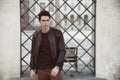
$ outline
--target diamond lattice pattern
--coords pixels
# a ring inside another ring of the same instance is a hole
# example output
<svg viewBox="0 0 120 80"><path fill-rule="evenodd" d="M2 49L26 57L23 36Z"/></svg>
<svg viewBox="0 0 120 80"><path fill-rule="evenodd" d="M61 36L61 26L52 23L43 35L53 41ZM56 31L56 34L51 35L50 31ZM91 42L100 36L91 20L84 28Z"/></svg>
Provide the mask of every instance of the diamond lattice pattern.
<svg viewBox="0 0 120 80"><path fill-rule="evenodd" d="M21 71L22 74L28 71L29 69L30 56L31 44L32 37L35 30L40 29L38 18L38 13L42 10L48 10L50 13L52 17L51 18L51 27L54 27L62 31L62 33L63 33L66 46L66 51L65 62L63 68L63 72L66 73L78 73L83 75L94 74L95 72L95 30L95 8L96 0L20 0L21 12L21 63L22 68Z"/></svg>

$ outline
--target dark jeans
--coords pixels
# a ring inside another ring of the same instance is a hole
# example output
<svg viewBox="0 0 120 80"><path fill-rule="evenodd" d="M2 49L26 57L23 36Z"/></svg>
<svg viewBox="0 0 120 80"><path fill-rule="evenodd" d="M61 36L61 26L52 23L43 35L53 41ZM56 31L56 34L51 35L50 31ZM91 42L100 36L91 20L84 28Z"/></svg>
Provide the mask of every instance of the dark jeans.
<svg viewBox="0 0 120 80"><path fill-rule="evenodd" d="M46 69L44 70L38 70L38 80L62 80L61 72L58 73L56 77L51 76L51 69Z"/></svg>

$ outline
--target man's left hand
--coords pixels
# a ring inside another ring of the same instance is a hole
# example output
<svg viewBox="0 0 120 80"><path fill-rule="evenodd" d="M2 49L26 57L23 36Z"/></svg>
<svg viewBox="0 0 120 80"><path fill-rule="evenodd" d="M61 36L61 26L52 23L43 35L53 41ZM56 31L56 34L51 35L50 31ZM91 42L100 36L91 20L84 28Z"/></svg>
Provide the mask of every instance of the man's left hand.
<svg viewBox="0 0 120 80"><path fill-rule="evenodd" d="M59 71L59 67L57 66L56 66L52 69L51 74L51 76L56 77Z"/></svg>

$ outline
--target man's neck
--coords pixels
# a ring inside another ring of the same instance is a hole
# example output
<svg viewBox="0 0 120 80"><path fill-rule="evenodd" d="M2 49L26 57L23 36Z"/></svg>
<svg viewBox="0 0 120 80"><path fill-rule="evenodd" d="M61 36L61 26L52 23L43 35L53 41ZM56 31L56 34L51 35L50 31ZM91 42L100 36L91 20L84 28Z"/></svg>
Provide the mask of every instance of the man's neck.
<svg viewBox="0 0 120 80"><path fill-rule="evenodd" d="M46 33L49 32L50 28L46 29L42 29L42 33Z"/></svg>

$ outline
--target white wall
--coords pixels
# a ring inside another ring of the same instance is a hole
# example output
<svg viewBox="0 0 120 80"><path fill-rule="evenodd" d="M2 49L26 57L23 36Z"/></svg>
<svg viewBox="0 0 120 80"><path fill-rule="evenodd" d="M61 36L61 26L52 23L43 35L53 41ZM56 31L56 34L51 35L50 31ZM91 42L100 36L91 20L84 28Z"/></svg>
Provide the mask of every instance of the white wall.
<svg viewBox="0 0 120 80"><path fill-rule="evenodd" d="M107 80L114 80L115 75L118 74L118 68L120 71L120 0L97 0L97 12L96 16L97 14L96 36L96 76L99 77L107 78Z"/></svg>
<svg viewBox="0 0 120 80"><path fill-rule="evenodd" d="M20 75L20 15L19 0L0 0L0 80L6 80L8 78L15 77L19 77Z"/></svg>

